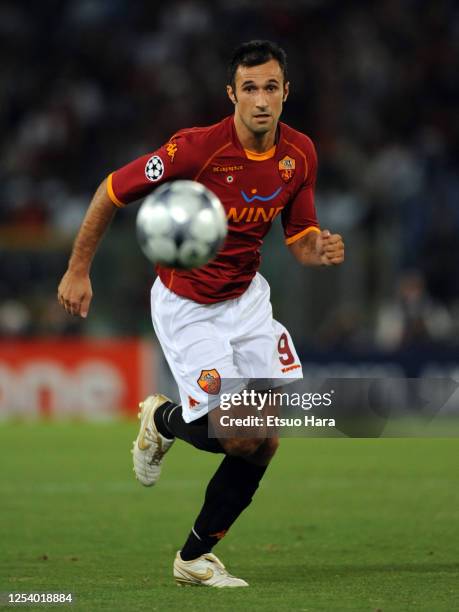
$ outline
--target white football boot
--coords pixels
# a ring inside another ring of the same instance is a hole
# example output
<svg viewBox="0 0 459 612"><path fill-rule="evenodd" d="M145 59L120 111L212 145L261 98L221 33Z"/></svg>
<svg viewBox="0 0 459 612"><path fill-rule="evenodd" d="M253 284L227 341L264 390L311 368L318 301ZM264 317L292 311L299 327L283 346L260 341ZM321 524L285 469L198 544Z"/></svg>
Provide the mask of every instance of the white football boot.
<svg viewBox="0 0 459 612"><path fill-rule="evenodd" d="M137 479L145 486L153 486L159 478L161 470L161 465L163 458L176 439L167 439L158 431L154 422L154 414L158 407L171 400L165 396L160 394L156 394L148 397L139 404L140 411L137 416L140 420L140 429L137 437L133 444L132 454L133 454L134 471Z"/></svg>
<svg viewBox="0 0 459 612"><path fill-rule="evenodd" d="M242 579L232 576L225 568L222 562L213 553L205 553L196 559L187 561L181 560L180 551L178 551L173 566L173 572L177 585L182 586L186 585L215 587L219 588L228 587L245 587L249 586L247 582Z"/></svg>

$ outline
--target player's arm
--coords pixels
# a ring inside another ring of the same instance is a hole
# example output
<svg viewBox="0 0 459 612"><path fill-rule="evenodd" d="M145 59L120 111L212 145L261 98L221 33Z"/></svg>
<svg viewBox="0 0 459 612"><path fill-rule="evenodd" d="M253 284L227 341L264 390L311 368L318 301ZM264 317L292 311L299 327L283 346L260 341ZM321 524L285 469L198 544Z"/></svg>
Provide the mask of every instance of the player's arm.
<svg viewBox="0 0 459 612"><path fill-rule="evenodd" d="M301 265L314 266L324 265L328 266L341 264L344 260L344 244L342 238L339 234L332 234L328 229L322 230L318 227L314 204L313 187L306 184L297 195L286 211L282 213L282 221L284 226L286 246Z"/></svg>
<svg viewBox="0 0 459 612"><path fill-rule="evenodd" d="M313 266L324 265L328 266L341 264L344 260L344 243L340 234L331 234L329 230L319 230L315 231L311 231L294 242L287 246L296 259L303 265L308 265Z"/></svg>
<svg viewBox="0 0 459 612"><path fill-rule="evenodd" d="M92 261L99 243L115 213L116 207L108 195L107 186L107 178L100 185L94 195L85 216L74 243L68 267L58 287L58 299L60 303L69 314L86 318L92 297L92 289L89 274Z"/></svg>
<svg viewBox="0 0 459 612"><path fill-rule="evenodd" d="M318 224L314 202L314 194L317 172L317 155L312 141L305 136L302 145L305 156L304 178L301 186L294 198L282 212L282 222L284 230L286 244L293 255L303 265L315 266L322 265L330 266L341 264L344 260L344 244L342 238L339 234L333 234L328 230L321 230Z"/></svg>
<svg viewBox="0 0 459 612"><path fill-rule="evenodd" d="M180 178L192 178L202 163L192 139L185 136L177 135L155 152L147 154L138 158L112 173L101 184L94 195L74 244L68 268L62 279L58 289L58 300L71 315L86 317L92 297L92 290L89 276L90 266L98 245L108 226L117 207L122 207L148 195L151 191L165 181Z"/></svg>

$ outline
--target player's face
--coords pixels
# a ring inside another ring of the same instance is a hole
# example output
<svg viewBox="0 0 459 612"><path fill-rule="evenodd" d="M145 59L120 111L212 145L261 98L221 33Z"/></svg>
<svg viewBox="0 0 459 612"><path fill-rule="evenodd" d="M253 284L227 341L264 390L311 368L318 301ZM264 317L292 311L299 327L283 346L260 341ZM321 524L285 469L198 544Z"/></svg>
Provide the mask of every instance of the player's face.
<svg viewBox="0 0 459 612"><path fill-rule="evenodd" d="M235 92L231 86L227 86L228 95L235 105L235 111L241 121L250 132L257 135L262 135L276 129L282 110L283 103L287 98L289 86L288 82L284 83L283 73L277 60L272 59L264 64L251 67L238 66L235 76Z"/></svg>

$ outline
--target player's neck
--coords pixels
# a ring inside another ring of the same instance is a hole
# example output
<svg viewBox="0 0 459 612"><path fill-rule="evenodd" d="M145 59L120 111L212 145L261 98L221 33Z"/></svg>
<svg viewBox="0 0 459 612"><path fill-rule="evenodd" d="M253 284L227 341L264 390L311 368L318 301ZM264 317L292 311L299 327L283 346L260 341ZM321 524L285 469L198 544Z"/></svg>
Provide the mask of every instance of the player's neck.
<svg viewBox="0 0 459 612"><path fill-rule="evenodd" d="M276 138L277 125L273 130L262 134L256 134L247 128L236 114L234 120L236 132L239 141L243 148L256 153L264 153L270 150L274 146Z"/></svg>

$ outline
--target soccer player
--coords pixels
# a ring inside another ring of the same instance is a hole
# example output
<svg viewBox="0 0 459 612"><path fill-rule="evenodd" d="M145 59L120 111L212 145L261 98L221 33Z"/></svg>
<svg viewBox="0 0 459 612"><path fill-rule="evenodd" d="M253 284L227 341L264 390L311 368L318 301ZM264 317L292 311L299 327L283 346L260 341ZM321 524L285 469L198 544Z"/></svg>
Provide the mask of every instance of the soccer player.
<svg viewBox="0 0 459 612"><path fill-rule="evenodd" d="M133 449L134 469L138 480L147 487L157 483L163 459L177 437L208 452L225 453L223 460L207 487L203 505L186 541L174 560L173 572L177 583L222 587L247 586L247 582L230 574L211 551L250 502L279 444L276 437L245 437L213 438L208 435L209 420L217 403L222 379L285 379L302 377L301 364L288 331L272 317L268 282L258 273L262 241L278 214L281 218L287 247L302 265L329 266L342 263L345 251L341 236L319 228L314 205L317 160L314 146L307 136L278 121L289 92L285 51L271 41L250 41L236 49L229 65L227 92L235 113L212 126L180 130L163 146L110 174L97 189L77 236L67 270L58 288L58 300L70 314L86 318L92 295L89 271L96 248L116 209L145 196L162 183L176 179L193 179L211 189L222 201L228 220L228 236L216 259L198 269L185 271L157 266L157 277L151 292L151 309L154 328L179 389L181 406L160 395L151 396L141 403L140 430Z"/></svg>

